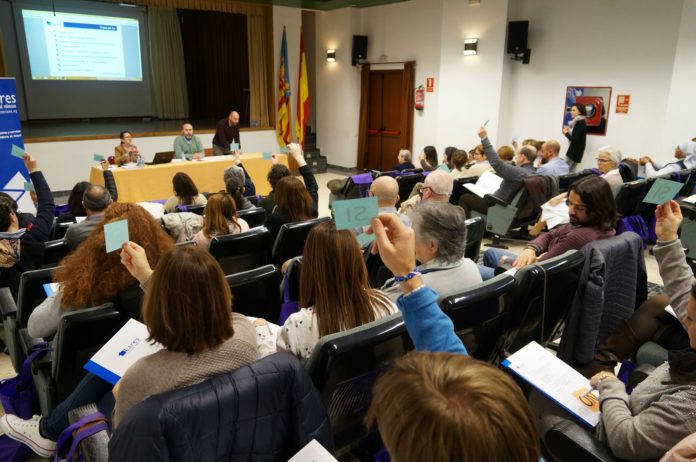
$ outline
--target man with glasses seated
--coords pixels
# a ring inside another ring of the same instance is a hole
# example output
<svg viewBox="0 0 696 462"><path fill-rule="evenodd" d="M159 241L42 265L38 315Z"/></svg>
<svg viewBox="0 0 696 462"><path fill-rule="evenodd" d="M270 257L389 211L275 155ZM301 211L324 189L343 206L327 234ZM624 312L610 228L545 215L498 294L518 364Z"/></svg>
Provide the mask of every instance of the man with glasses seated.
<svg viewBox="0 0 696 462"><path fill-rule="evenodd" d="M448 203L453 187L453 180L449 173L442 170L434 170L428 174L422 185L419 185L418 194L413 196L406 201L402 202L400 209L401 213L408 215L420 202L433 201L437 202Z"/></svg>
<svg viewBox="0 0 696 462"><path fill-rule="evenodd" d="M499 249L489 249L484 253L483 260L484 266L478 266L483 280L491 279L495 274L495 267L507 265L518 268L560 255L571 249L580 249L586 244L593 241L608 238L615 235L615 227L618 217L616 204L610 186L605 179L594 176L590 176L578 181L571 186L566 203L569 208L569 217L570 223L557 227L528 243L523 252L519 255Z"/></svg>

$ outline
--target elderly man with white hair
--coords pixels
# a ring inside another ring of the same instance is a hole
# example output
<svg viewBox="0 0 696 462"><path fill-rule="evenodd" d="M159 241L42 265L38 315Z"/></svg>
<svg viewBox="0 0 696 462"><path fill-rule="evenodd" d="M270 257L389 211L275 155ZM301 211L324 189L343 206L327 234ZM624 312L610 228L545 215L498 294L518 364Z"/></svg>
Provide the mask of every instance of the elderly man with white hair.
<svg viewBox="0 0 696 462"><path fill-rule="evenodd" d="M466 239L466 216L462 208L448 203L439 203L435 201L427 201L415 208L410 216L415 237L415 258L421 264L412 270L420 274L424 283L442 297L463 291L483 281L475 261L465 257ZM388 280L381 289L394 302L403 292L397 279L393 278Z"/></svg>
<svg viewBox="0 0 696 462"><path fill-rule="evenodd" d="M415 195L406 201L402 202L399 212L409 215L414 208L422 202L430 201L448 203L453 187L453 180L449 173L442 170L434 170L429 173L420 189L420 194Z"/></svg>
<svg viewBox="0 0 696 462"><path fill-rule="evenodd" d="M412 155L410 151L406 149L401 149L398 154L398 163L392 166L391 170L397 171L401 171L409 169L415 169L414 163L412 165Z"/></svg>

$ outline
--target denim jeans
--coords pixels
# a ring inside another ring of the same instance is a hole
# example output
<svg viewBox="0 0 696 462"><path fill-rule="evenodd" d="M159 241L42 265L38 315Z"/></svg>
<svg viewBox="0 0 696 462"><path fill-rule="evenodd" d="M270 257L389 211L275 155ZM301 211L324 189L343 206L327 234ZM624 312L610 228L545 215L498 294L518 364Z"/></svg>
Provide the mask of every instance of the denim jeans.
<svg viewBox="0 0 696 462"><path fill-rule="evenodd" d="M494 248L490 248L485 251L483 255L483 266L479 265L479 269L481 276L484 281L491 279L495 276L495 268L499 266L499 259L504 256L510 258L514 261L517 257L517 255L511 252L505 250Z"/></svg>
<svg viewBox="0 0 696 462"><path fill-rule="evenodd" d="M71 394L46 416L42 417L39 424L39 431L42 436L51 440L56 441L61 432L69 426L68 412L71 410L87 404L93 403L97 404L98 409L110 420L114 409L115 401L112 393L113 385L88 372L86 375Z"/></svg>

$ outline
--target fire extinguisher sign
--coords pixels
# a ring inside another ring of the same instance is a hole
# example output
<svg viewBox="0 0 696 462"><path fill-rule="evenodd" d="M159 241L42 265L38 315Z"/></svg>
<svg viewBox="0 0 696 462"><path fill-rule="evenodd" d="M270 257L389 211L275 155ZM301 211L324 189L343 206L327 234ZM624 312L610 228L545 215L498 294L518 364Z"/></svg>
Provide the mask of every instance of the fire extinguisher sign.
<svg viewBox="0 0 696 462"><path fill-rule="evenodd" d="M426 91L429 92L434 92L434 79L433 77L429 77L427 78L426 79Z"/></svg>
<svg viewBox="0 0 696 462"><path fill-rule="evenodd" d="M418 110L423 110L424 108L424 89L422 85L419 85L415 91L415 109Z"/></svg>

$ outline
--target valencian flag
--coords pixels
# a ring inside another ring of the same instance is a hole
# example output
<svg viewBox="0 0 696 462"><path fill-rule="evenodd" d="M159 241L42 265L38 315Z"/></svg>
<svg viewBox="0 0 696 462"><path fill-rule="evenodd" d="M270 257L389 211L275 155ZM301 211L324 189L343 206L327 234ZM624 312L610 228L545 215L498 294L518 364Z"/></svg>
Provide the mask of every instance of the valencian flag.
<svg viewBox="0 0 696 462"><path fill-rule="evenodd" d="M298 142L304 148L305 140L305 135L306 127L310 112L310 107L308 81L306 59L302 32L301 30L300 41L300 62L299 67L298 90L296 122L296 130Z"/></svg>
<svg viewBox="0 0 696 462"><path fill-rule="evenodd" d="M286 36L285 27L284 27L282 39L279 72L279 79L277 133L276 133L280 146L284 147L289 144L291 140L290 121L291 116L290 105L290 99L291 91L289 78L288 65Z"/></svg>

